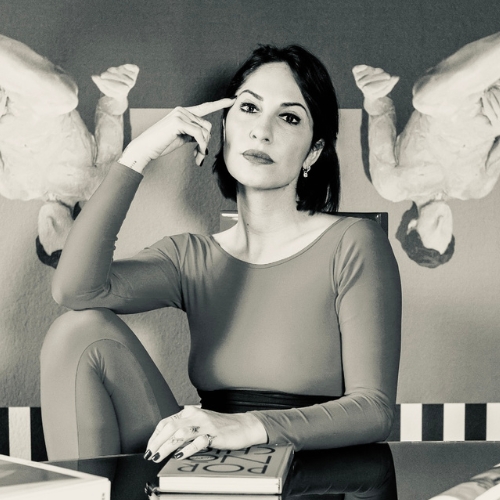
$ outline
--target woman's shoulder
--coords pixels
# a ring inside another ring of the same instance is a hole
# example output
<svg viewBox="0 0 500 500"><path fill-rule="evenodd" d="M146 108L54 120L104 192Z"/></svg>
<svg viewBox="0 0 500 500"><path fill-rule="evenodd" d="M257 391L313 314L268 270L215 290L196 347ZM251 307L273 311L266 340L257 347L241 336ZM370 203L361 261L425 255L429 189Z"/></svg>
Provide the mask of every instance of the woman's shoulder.
<svg viewBox="0 0 500 500"><path fill-rule="evenodd" d="M342 224L338 227L341 232L339 243L336 250L336 260L339 265L351 266L355 264L357 266L363 264L366 268L375 267L381 269L398 268L392 247L387 234L380 224L374 220L369 218L345 217Z"/></svg>
<svg viewBox="0 0 500 500"><path fill-rule="evenodd" d="M173 235L164 236L163 238L143 250L144 255L148 255L160 262L167 262L179 270L190 275L198 274L203 270L206 265L207 261L210 262L213 255L213 245L210 236L203 234L186 232Z"/></svg>
<svg viewBox="0 0 500 500"><path fill-rule="evenodd" d="M373 219L366 217L357 217L343 214L333 215L321 214L326 216L323 220L325 227L323 234L333 240L337 240L339 244L342 242L359 242L357 243L367 242L373 239L378 239L387 240L387 236L380 224Z"/></svg>
<svg viewBox="0 0 500 500"><path fill-rule="evenodd" d="M165 236L154 244L153 246L161 250L164 250L169 252L174 251L181 255L183 255L189 252L208 247L212 245L211 236L200 233L183 232L178 234Z"/></svg>
<svg viewBox="0 0 500 500"><path fill-rule="evenodd" d="M345 238L351 239L376 238L381 238L387 240L387 235L381 224L374 219L369 217L355 216L342 216L343 223L339 229L343 232Z"/></svg>

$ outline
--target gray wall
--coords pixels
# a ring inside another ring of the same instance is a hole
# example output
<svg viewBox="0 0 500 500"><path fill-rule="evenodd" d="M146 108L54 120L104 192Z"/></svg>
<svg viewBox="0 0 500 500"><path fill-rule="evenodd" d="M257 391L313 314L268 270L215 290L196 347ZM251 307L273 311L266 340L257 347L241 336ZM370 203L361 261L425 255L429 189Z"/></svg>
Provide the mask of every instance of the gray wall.
<svg viewBox="0 0 500 500"><path fill-rule="evenodd" d="M257 43L301 43L318 55L326 64L334 80L342 108L361 108L361 96L350 75L352 66L364 62L403 77L393 93L400 121L403 125L411 112L411 85L422 72L463 45L499 30L500 5L498 1L368 0L154 0L141 2L101 0L0 0L0 33L24 42L73 74L80 88L80 112L91 129L98 92L89 77L113 65L131 62L142 68L137 85L130 95L130 108L170 108L219 97L223 83ZM478 202L453 202L457 251L450 263L435 270L424 269L409 261L396 240L391 239L401 268L405 298L403 344L399 402L477 402L500 401L496 370L500 356L499 331L499 227L498 218L499 186L487 198ZM35 258L36 216L41 203L0 199L0 406L34 406L39 404L38 352L49 324L64 311L52 302L49 291L52 271ZM220 208L231 206L219 196L208 169L193 170L183 151L155 166L142 186L120 237L117 256L126 255L164 235L185 231L215 232ZM158 363L182 404L194 401L196 397L187 380L185 367L188 345L185 317L177 311L160 311L127 317ZM342 210L389 211L391 236L408 204L391 204L378 196L363 174L359 136L360 112L344 113L342 150L344 189ZM131 113L135 133L156 115L154 111Z"/></svg>

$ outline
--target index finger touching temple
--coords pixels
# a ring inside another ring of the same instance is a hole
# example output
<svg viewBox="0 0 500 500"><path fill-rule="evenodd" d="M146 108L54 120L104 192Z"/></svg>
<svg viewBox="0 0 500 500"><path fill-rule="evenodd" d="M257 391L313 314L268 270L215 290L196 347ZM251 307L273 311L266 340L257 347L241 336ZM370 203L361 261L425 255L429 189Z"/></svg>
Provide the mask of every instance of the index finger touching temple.
<svg viewBox="0 0 500 500"><path fill-rule="evenodd" d="M204 116L206 115L222 109L227 108L233 105L235 101L235 98L224 98L219 100L210 102L206 102L199 105L186 108L186 109L195 114L199 116Z"/></svg>

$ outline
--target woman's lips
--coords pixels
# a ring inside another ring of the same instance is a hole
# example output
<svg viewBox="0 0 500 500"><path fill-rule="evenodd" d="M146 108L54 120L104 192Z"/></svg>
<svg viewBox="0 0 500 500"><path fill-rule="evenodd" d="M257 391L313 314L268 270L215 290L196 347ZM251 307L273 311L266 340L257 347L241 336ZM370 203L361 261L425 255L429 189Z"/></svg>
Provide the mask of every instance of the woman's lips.
<svg viewBox="0 0 500 500"><path fill-rule="evenodd" d="M263 152L258 150L248 150L241 154L250 162L257 164L270 164L274 162L270 156Z"/></svg>

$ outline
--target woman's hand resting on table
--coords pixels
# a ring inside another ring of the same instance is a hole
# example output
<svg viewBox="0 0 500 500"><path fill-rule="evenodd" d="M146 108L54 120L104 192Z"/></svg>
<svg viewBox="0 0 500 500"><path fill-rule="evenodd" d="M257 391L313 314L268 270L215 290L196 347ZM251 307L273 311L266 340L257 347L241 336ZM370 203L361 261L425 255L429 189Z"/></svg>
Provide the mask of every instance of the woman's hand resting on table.
<svg viewBox="0 0 500 500"><path fill-rule="evenodd" d="M241 449L253 445L267 443L267 434L263 425L257 417L250 413L224 414L198 408L191 406L187 406L180 412L160 421L148 442L145 458L159 462L176 450L174 457L178 459L186 458L207 447L230 450Z"/></svg>
<svg viewBox="0 0 500 500"><path fill-rule="evenodd" d="M207 148L210 138L212 124L201 117L214 112L232 106L236 99L225 98L214 102L208 102L195 106L185 108L177 107L167 115L142 133L129 144L118 161L123 164L141 173L150 161L173 151L188 142L196 141L198 145L194 152L196 163L200 166L208 152Z"/></svg>

